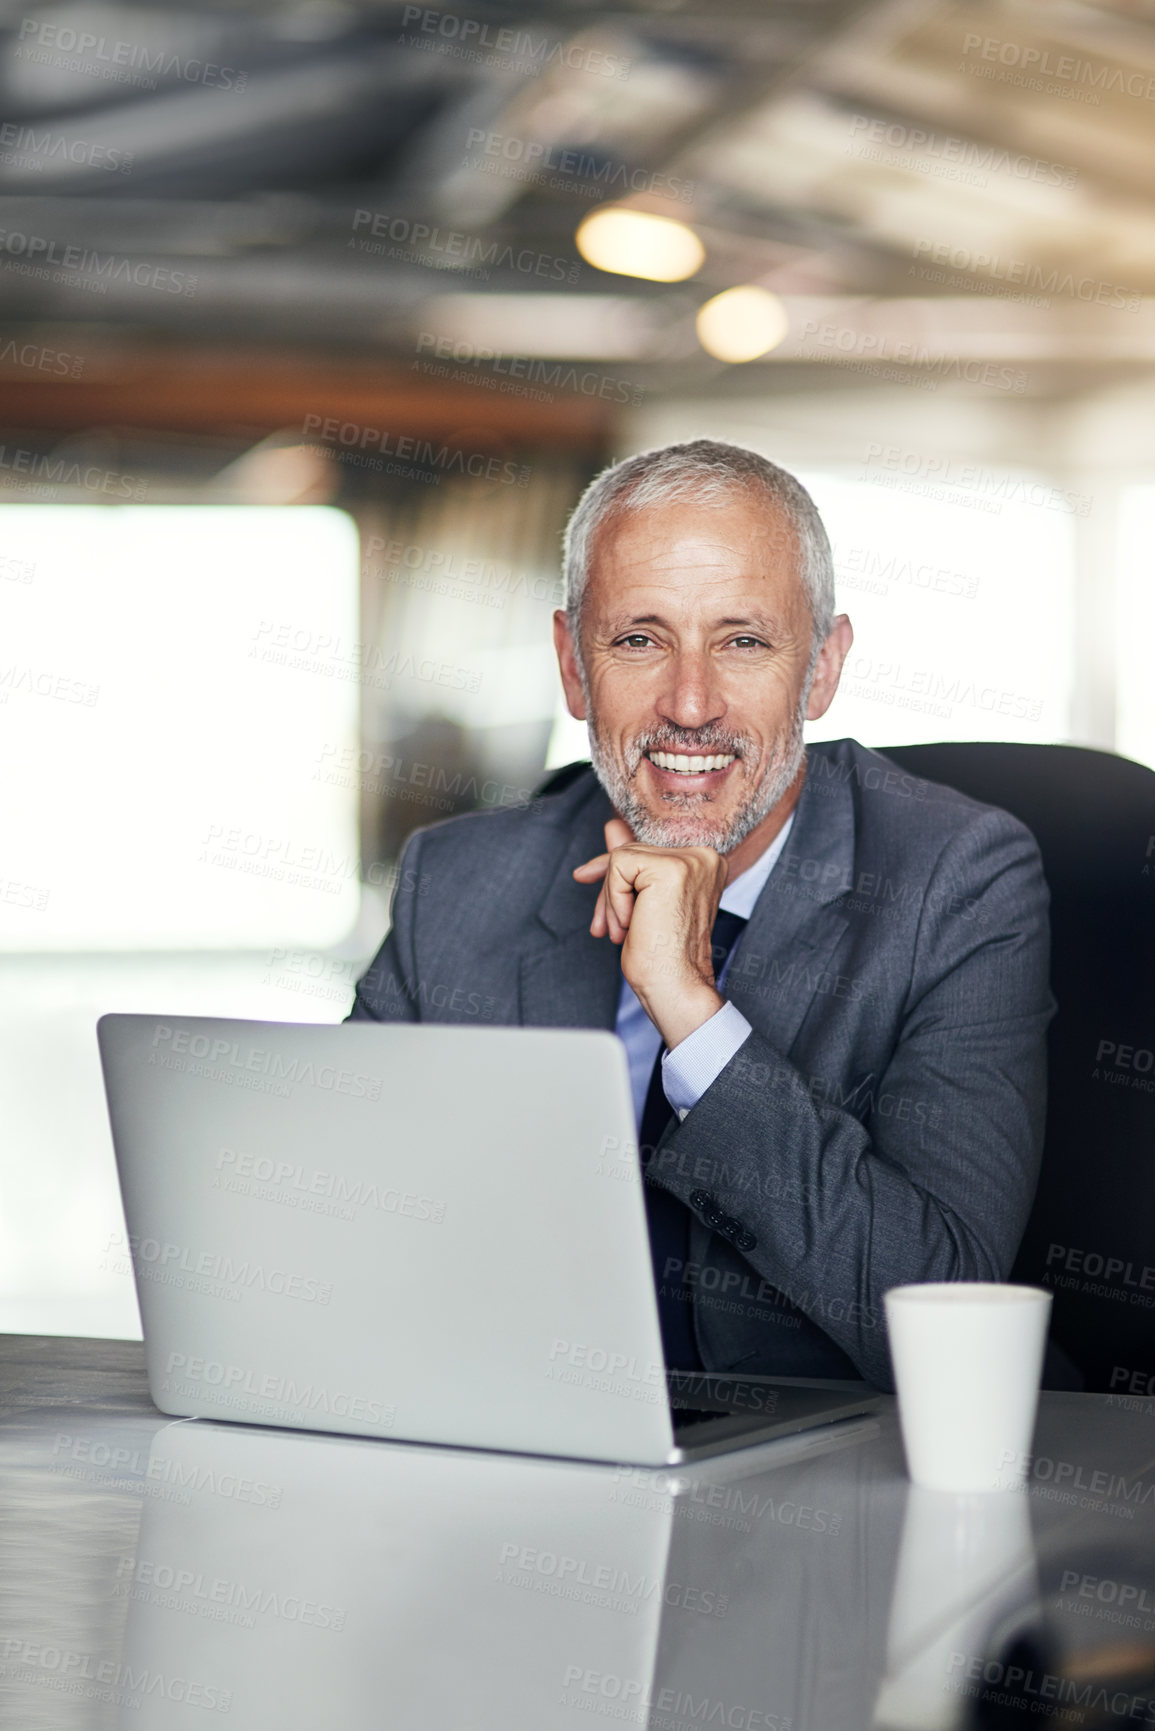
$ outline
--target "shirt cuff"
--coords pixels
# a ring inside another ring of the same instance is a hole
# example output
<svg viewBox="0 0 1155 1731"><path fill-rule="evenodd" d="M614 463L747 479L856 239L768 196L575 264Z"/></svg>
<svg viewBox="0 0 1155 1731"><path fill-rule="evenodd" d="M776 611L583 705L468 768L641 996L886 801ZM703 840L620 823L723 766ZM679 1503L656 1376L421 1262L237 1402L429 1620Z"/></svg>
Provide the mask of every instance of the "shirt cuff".
<svg viewBox="0 0 1155 1731"><path fill-rule="evenodd" d="M668 1102L681 1122L745 1042L753 1027L732 1002L727 1001L712 1016L672 1050L662 1055L662 1087Z"/></svg>

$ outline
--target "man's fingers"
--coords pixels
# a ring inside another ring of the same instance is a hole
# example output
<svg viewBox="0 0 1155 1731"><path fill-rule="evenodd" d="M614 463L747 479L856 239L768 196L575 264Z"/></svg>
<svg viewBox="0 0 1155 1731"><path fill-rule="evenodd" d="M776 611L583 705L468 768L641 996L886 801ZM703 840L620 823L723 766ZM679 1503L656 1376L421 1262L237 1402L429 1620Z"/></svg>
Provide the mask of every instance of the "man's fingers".
<svg viewBox="0 0 1155 1731"><path fill-rule="evenodd" d="M620 874L612 874L618 877L616 887L611 891L610 876L603 875L603 881L595 905L590 927L591 935L595 937L608 936L616 945L624 942L632 911L634 900L633 890L621 880Z"/></svg>
<svg viewBox="0 0 1155 1731"><path fill-rule="evenodd" d="M608 936L617 946L623 944L631 921L635 900L633 881L640 868L640 861L627 855L624 862L618 851L634 843L633 833L624 821L615 817L605 822L604 831L608 851L574 868L572 875L579 882L592 884L601 881L601 886L589 929L594 937Z"/></svg>
<svg viewBox="0 0 1155 1731"><path fill-rule="evenodd" d="M610 936L615 943L623 942L631 921L636 900L632 881L636 873L636 866L630 876L625 876L617 856L611 856L609 868L602 886L601 895L605 903L607 922Z"/></svg>
<svg viewBox="0 0 1155 1731"><path fill-rule="evenodd" d="M589 883L598 881L605 876L611 852L616 848L634 843L634 836L628 825L617 817L609 819L604 826L607 852L592 858L573 870L573 876L582 882Z"/></svg>
<svg viewBox="0 0 1155 1731"><path fill-rule="evenodd" d="M597 899L590 927L591 935L596 937L609 936L614 943L620 944L624 941L634 894L628 886L621 888L621 876L618 872L619 886L611 901L607 897L607 875L611 867L611 855L603 854L574 869L572 876L580 882L592 884L601 880L602 886Z"/></svg>
<svg viewBox="0 0 1155 1731"><path fill-rule="evenodd" d="M592 883L604 878L609 861L609 854L602 854L590 860L575 868L572 875L581 882Z"/></svg>

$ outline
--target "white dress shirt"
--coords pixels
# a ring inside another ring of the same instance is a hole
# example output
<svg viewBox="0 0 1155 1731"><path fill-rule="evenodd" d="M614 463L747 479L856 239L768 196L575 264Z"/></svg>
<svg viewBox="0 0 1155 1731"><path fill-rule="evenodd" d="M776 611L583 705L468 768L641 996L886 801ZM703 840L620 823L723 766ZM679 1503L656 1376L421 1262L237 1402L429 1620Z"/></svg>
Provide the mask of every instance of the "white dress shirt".
<svg viewBox="0 0 1155 1731"><path fill-rule="evenodd" d="M751 1025L733 1003L726 1002L703 1024L673 1049L662 1054L662 1084L668 1103L682 1121L750 1035ZM662 1036L623 976L615 1031L626 1047L636 1122L639 1130L655 1058L662 1045ZM720 900L720 909L749 918L768 877L784 847L795 817L792 811L784 827L752 865L726 886ZM730 961L728 956L716 983L722 989Z"/></svg>

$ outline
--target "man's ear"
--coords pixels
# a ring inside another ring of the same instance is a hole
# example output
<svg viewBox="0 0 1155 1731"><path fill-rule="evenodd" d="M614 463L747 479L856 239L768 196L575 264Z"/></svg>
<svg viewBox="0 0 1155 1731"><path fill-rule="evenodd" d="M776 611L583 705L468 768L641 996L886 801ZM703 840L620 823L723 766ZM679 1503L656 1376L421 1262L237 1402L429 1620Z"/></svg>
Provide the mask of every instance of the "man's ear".
<svg viewBox="0 0 1155 1731"><path fill-rule="evenodd" d="M567 614L562 609L553 613L553 635L560 673L569 713L575 720L587 720L587 709L583 687L578 665L578 659Z"/></svg>
<svg viewBox="0 0 1155 1731"><path fill-rule="evenodd" d="M853 630L847 615L839 615L834 619L831 629L819 651L809 694L806 716L807 720L817 720L826 713L837 691L843 665L853 643Z"/></svg>

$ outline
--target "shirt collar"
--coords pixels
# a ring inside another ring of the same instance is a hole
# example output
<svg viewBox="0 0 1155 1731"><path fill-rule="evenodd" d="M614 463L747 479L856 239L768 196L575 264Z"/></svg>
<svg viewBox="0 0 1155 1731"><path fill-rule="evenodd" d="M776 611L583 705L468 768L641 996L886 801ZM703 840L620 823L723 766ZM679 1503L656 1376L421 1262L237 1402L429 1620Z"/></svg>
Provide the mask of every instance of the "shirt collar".
<svg viewBox="0 0 1155 1731"><path fill-rule="evenodd" d="M722 894L719 905L720 909L749 918L771 872L784 847L794 821L795 811L791 812L783 828L752 865L727 885Z"/></svg>

